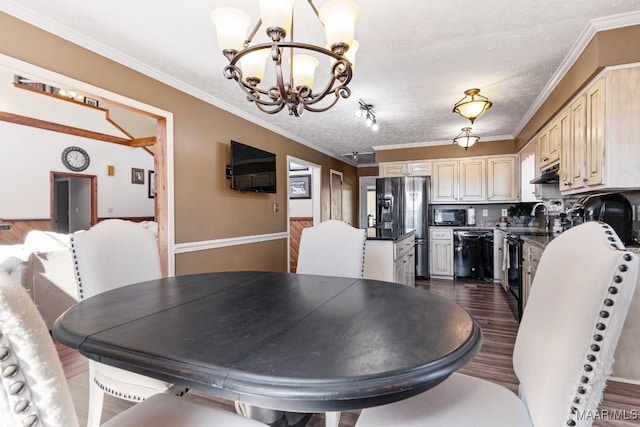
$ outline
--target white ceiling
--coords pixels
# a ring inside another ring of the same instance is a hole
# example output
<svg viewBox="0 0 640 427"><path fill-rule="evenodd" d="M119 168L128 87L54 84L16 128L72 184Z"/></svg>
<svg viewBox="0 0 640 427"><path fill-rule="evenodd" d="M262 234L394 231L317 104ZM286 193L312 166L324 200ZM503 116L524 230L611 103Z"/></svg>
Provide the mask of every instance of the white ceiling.
<svg viewBox="0 0 640 427"><path fill-rule="evenodd" d="M233 6L244 10L257 20L258 0L131 1L127 0L92 1L80 0L0 0L0 9L260 124L298 141L336 156L356 151L362 153L372 152L374 147L403 144L426 144L449 143L469 122L451 111L454 103L463 97L464 89L476 87L493 102L493 107L476 121L472 131L484 141L513 137L518 133L594 30L640 23L640 0L549 0L527 1L499 0L395 0L358 0L360 15L356 25L356 38L360 43L354 76L350 86L352 95L325 113L306 112L299 118L289 116L286 109L275 115L266 115L246 100L235 82L225 79L221 71L228 62L218 51L215 28L209 19L210 10L220 6ZM296 1L295 40L324 45L321 27L306 2ZM373 105L380 127L378 132L371 131L353 116L359 98ZM319 9L327 0L315 0Z"/></svg>

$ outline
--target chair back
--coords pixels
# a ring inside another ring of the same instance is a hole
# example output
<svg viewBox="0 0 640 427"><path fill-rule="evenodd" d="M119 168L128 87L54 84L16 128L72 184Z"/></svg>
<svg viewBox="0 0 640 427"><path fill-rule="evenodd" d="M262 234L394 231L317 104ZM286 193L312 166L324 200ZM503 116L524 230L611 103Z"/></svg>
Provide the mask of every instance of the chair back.
<svg viewBox="0 0 640 427"><path fill-rule="evenodd" d="M556 238L545 248L538 267L516 339L513 359L515 372L520 382L520 394L529 411L533 425L540 426L554 425L591 426L612 367L614 353L635 290L638 272L638 256L624 250L624 246L611 227L603 223L589 222L567 230Z"/></svg>
<svg viewBox="0 0 640 427"><path fill-rule="evenodd" d="M153 232L134 222L115 219L111 219L100 222L89 230L75 233L71 237L71 243L79 300L113 289L138 282L157 279L162 277L161 266L157 241Z"/></svg>
<svg viewBox="0 0 640 427"><path fill-rule="evenodd" d="M77 427L78 423L72 400L60 362L47 328L36 307L24 288L0 269L0 427L28 426Z"/></svg>
<svg viewBox="0 0 640 427"><path fill-rule="evenodd" d="M357 229L342 221L336 220L328 220L312 227L304 228L301 235L297 267L295 272L303 274L311 274L342 277L359 278L363 277L365 243L366 238L364 229Z"/></svg>

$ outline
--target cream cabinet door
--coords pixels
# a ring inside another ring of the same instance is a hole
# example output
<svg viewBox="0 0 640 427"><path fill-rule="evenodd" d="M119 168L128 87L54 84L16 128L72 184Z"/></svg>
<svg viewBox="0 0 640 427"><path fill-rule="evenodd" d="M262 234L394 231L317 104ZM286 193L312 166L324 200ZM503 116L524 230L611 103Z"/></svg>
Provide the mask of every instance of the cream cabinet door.
<svg viewBox="0 0 640 427"><path fill-rule="evenodd" d="M570 109L568 108L561 113L558 119L560 130L560 148L561 153L560 158L560 169L559 173L560 177L560 190L563 191L570 189L572 180L571 174L572 168L572 153L571 130Z"/></svg>
<svg viewBox="0 0 640 427"><path fill-rule="evenodd" d="M453 276L453 248L452 241L448 240L437 240L431 242L430 249L430 271L431 275L440 276Z"/></svg>
<svg viewBox="0 0 640 427"><path fill-rule="evenodd" d="M479 159L459 160L459 200L473 202L486 200L486 161L484 158Z"/></svg>
<svg viewBox="0 0 640 427"><path fill-rule="evenodd" d="M487 201L513 201L518 199L518 178L516 166L516 156L500 156L487 158Z"/></svg>
<svg viewBox="0 0 640 427"><path fill-rule="evenodd" d="M427 176L431 175L431 162L410 162L406 164L407 170L407 174L410 176Z"/></svg>
<svg viewBox="0 0 640 427"><path fill-rule="evenodd" d="M387 163L381 165L381 177L401 177L407 175L407 167L406 163Z"/></svg>
<svg viewBox="0 0 640 427"><path fill-rule="evenodd" d="M586 97L586 154L585 158L586 162L586 183L588 186L595 185L603 184L603 175L602 170L603 166L605 123L605 110L604 87L605 78L601 78L587 90Z"/></svg>
<svg viewBox="0 0 640 427"><path fill-rule="evenodd" d="M431 201L434 203L458 202L458 160L449 160L447 161L441 161L433 162L432 169L432 190Z"/></svg>
<svg viewBox="0 0 640 427"><path fill-rule="evenodd" d="M571 159L571 173L570 188L572 190L584 187L586 183L586 173L585 169L586 165L586 94L582 94L570 105L571 121L571 151L570 155Z"/></svg>

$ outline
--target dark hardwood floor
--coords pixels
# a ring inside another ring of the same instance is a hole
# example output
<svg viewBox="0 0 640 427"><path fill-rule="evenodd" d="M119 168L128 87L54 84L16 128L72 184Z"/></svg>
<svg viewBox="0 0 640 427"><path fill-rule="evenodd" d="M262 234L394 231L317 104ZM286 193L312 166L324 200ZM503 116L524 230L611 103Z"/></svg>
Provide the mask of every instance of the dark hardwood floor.
<svg viewBox="0 0 640 427"><path fill-rule="evenodd" d="M483 346L476 358L466 365L460 372L495 382L503 385L517 393L517 380L512 368L512 353L518 326L508 307L506 296L499 285L486 282L438 280L417 280L417 286L454 300L463 306L477 319L483 330L484 336ZM628 427L640 425L640 386L609 381L599 413L622 411L636 420L599 419L593 424L597 427ZM57 345L58 351L70 385L81 425L86 425L88 386L88 367L83 357L73 350ZM103 416L103 422L132 404L107 396ZM211 397L197 392L191 392L188 397L194 399L206 399L214 404L234 411L233 402ZM359 411L350 411L342 414L340 427L351 427L355 424ZM307 424L308 427L324 427L324 415L315 414Z"/></svg>

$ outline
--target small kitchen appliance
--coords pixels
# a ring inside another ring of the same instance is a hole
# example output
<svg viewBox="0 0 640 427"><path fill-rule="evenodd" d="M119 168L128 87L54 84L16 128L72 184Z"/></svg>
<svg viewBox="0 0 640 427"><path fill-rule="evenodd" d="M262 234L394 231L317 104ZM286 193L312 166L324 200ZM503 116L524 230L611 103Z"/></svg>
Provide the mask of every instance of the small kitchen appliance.
<svg viewBox="0 0 640 427"><path fill-rule="evenodd" d="M465 225L466 217L466 209L447 209L435 208L433 211L433 224L436 226L461 226Z"/></svg>
<svg viewBox="0 0 640 427"><path fill-rule="evenodd" d="M466 212L466 225L472 226L476 225L476 213L475 208L468 208Z"/></svg>
<svg viewBox="0 0 640 427"><path fill-rule="evenodd" d="M633 242L633 213L631 205L628 199L620 193L603 193L585 196L576 201L572 206L569 212L572 226L588 221L601 221L610 225L614 230L623 243L628 244Z"/></svg>

